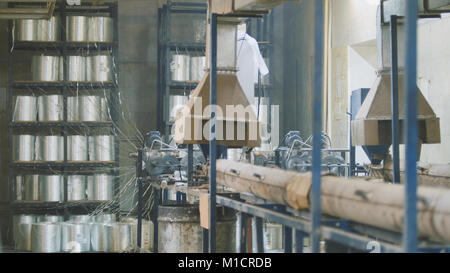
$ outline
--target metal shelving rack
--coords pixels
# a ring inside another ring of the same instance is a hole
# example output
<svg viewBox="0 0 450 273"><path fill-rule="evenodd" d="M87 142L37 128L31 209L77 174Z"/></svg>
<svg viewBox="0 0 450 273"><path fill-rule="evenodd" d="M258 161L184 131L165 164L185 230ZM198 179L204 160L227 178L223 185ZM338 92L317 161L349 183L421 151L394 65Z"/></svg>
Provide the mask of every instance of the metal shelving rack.
<svg viewBox="0 0 450 273"><path fill-rule="evenodd" d="M190 82L179 82L171 81L170 74L171 53L178 51L192 53L205 52L206 48L206 43L188 42L180 42L172 41L171 31L172 15L177 14L195 14L206 17L207 7L207 3L173 2L168 0L166 5L159 9L158 16L158 73L158 100L157 117L159 130L164 133L164 138L168 141L173 122L170 121L170 107L169 103L170 99L170 95L189 95L191 91L195 89L198 83Z"/></svg>
<svg viewBox="0 0 450 273"><path fill-rule="evenodd" d="M108 172L114 175L114 193L119 192L119 147L120 141L116 125L119 119L118 84L117 73L114 73L114 80L110 82L69 82L65 80L56 82L24 81L14 80L13 63L13 56L15 52L23 51L40 52L48 50L55 51L66 57L72 52L85 51L110 51L113 58L113 66L117 68L118 52L118 1L106 1L97 7L88 2L80 6L67 6L64 0L56 3L55 11L61 15L61 41L44 42L22 41L13 42L12 21L9 22L9 40L8 44L10 51L8 55L8 94L9 116L10 169L9 177L10 187L10 199L14 198L14 178L16 173L20 172L29 173L44 172L52 169L64 172L64 200L67 200L67 173L83 172L94 173L100 168L108 168ZM64 140L64 162L12 162L12 136L14 131L22 129L39 131L48 128L56 128L60 130ZM13 122L13 97L17 89L27 90L38 89L46 91L58 88L63 97L64 107L63 122ZM89 130L95 128L107 128L115 137L115 160L111 162L98 162L94 161L80 162L67 162L67 136L69 128L76 128ZM109 105L111 121L101 122L67 122L67 98L69 91L87 87L94 92L105 89L109 89ZM72 42L66 41L65 25L67 13L73 14L80 13L98 13L96 12L106 13L113 18L113 42ZM100 205L108 204L110 210L116 209L119 205L114 201L92 201L84 200L81 201L45 202L35 201L10 201L10 213L35 213L50 212L67 215L71 213L90 213Z"/></svg>

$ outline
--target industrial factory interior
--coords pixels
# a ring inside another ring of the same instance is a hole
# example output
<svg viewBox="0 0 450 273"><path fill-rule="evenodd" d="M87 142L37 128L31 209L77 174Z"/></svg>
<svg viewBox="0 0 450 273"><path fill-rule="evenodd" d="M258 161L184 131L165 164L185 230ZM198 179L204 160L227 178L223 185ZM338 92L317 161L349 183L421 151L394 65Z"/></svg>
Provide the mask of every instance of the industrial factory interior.
<svg viewBox="0 0 450 273"><path fill-rule="evenodd" d="M124 254L169 253L263 254L286 253L449 253L450 246L450 0L16 0L1 0L0 9L0 253L120 253ZM270 267L274 261L254 260L227 261L215 267Z"/></svg>

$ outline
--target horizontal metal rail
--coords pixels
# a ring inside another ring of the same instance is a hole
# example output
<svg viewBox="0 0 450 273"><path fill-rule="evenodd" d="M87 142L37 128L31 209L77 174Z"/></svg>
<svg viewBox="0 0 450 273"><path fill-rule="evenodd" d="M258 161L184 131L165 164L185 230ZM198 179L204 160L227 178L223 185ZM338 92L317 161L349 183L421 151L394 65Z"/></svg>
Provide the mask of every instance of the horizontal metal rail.
<svg viewBox="0 0 450 273"><path fill-rule="evenodd" d="M266 208L262 208L258 206L249 204L218 194L217 197L217 203L224 206L229 207L238 211L266 219L292 228L307 233L311 233L311 223L310 221L297 218ZM362 250L368 250L367 248L374 240L365 236L355 234L333 227L323 226L321 227L322 233L322 238L328 240L336 242L351 247ZM388 243L376 242L380 247L380 252L401 252L403 248Z"/></svg>

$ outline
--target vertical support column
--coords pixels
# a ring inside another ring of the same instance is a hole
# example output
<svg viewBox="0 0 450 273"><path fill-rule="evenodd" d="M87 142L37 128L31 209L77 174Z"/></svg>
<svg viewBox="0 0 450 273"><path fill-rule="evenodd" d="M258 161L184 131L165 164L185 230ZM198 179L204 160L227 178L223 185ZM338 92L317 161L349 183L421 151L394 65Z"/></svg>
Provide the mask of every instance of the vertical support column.
<svg viewBox="0 0 450 273"><path fill-rule="evenodd" d="M192 184L192 180L193 164L193 144L188 144L188 160L187 169L188 187Z"/></svg>
<svg viewBox="0 0 450 273"><path fill-rule="evenodd" d="M67 96L70 89L66 84L66 79L68 79L68 71L63 67L63 79L59 79L65 84L62 88L63 102L63 119L64 125L62 130L64 147L63 148L63 160L66 165L68 158L67 144L68 128L67 120L68 122L67 107ZM68 199L68 179L66 169L64 166L63 170L63 174L64 196L64 200L67 201ZM66 5L62 3L61 8L61 25L66 27L66 22L67 18L66 13ZM63 66L65 66L67 61L67 55L68 55L66 46L63 46L61 51L62 55L60 58L63 58ZM60 36L62 41L66 41L66 30L63 26L60 31ZM64 207L64 216L67 220L69 216L68 209Z"/></svg>
<svg viewBox="0 0 450 273"><path fill-rule="evenodd" d="M210 202L209 209L210 207L209 244L209 253L216 253L216 151L217 148L216 143L216 116L217 94L217 15L212 13L210 19L211 21L211 32L210 69L210 102L211 108L210 133L210 142L209 149L210 163L210 181L209 185L210 193Z"/></svg>
<svg viewBox="0 0 450 273"><path fill-rule="evenodd" d="M157 38L158 36L157 45L157 50L158 54L157 59L158 74L157 89L157 109L156 107L157 115L157 127L160 132L164 132L163 125L164 121L163 120L163 94L162 89L164 85L162 84L163 80L163 75L162 60L164 60L162 51L161 50L161 46L163 41L161 41L162 33L163 19L162 21L163 8L158 8L158 25Z"/></svg>
<svg viewBox="0 0 450 273"><path fill-rule="evenodd" d="M293 241L292 234L292 228L291 228L287 226L283 226L284 240L284 247L285 245L284 252L287 253L292 253L292 245Z"/></svg>
<svg viewBox="0 0 450 273"><path fill-rule="evenodd" d="M417 252L417 172L416 168L417 164L418 137L417 120L417 86L416 82L417 74L417 21L418 5L417 1L407 1L406 8L406 16L405 20L406 34L406 43L405 78L405 87L404 91L405 97L406 120L405 124L406 146L406 170L404 215L403 242L405 252Z"/></svg>
<svg viewBox="0 0 450 273"><path fill-rule="evenodd" d="M182 194L184 193L177 191L176 194L176 202L177 204L181 204L182 202Z"/></svg>
<svg viewBox="0 0 450 273"><path fill-rule="evenodd" d="M295 253L303 253L303 249L304 237L306 236L304 232L297 230L295 230L295 243L296 241L295 248Z"/></svg>
<svg viewBox="0 0 450 273"><path fill-rule="evenodd" d="M312 215L311 242L312 253L318 253L320 250L321 231L320 227L321 217L321 141L322 119L322 101L323 79L323 62L324 40L324 0L319 0L314 2L315 4L315 54L314 77L313 100L313 129L312 176L312 191L311 195L312 199L312 207L311 205Z"/></svg>
<svg viewBox="0 0 450 273"><path fill-rule="evenodd" d="M158 253L158 236L159 238L158 231L158 213L159 201L161 192L159 189L155 189L155 196L153 201L154 215L152 220L153 222L154 230L153 239L154 249L154 253Z"/></svg>
<svg viewBox="0 0 450 273"><path fill-rule="evenodd" d="M392 15L390 20L391 40L391 101L392 123L392 140L393 162L393 183L400 183L399 150L399 124L398 91L398 62L397 27L397 16Z"/></svg>
<svg viewBox="0 0 450 273"><path fill-rule="evenodd" d="M8 24L8 83L7 96L8 118L8 124L13 121L14 110L13 101L13 52L11 51L13 43L13 25L14 21L9 19ZM11 201L15 195L15 183L13 182L15 179L15 168L13 167L9 169L9 178L8 182L10 186L9 187L9 197ZM8 140L9 145L8 152L9 163L13 163L13 135L14 131L12 127L9 125L8 133L9 131ZM10 210L11 218L14 211L10 205ZM12 4L8 3L8 7Z"/></svg>
<svg viewBox="0 0 450 273"><path fill-rule="evenodd" d="M281 168L280 152L279 150L275 150L275 164L276 166Z"/></svg>
<svg viewBox="0 0 450 273"><path fill-rule="evenodd" d="M170 66L166 64L165 71L165 93L163 98L164 108L163 106L164 112L164 138L167 143L169 141L170 129L170 122L169 124L170 118L170 83L169 85L170 80L169 78L171 74L170 70ZM169 0L166 8L167 16L166 14L165 37L165 42L164 40L165 48L163 49L165 52L166 58L171 58L171 53L169 44L171 35L171 13L170 8L171 2Z"/></svg>
<svg viewBox="0 0 450 273"><path fill-rule="evenodd" d="M202 228L202 247L203 253L208 253L209 251L209 230L204 228Z"/></svg>
<svg viewBox="0 0 450 273"><path fill-rule="evenodd" d="M247 253L247 223L248 216L246 213L242 212L241 212L239 218L240 216L239 227L239 233L240 237L239 246L239 252L242 253Z"/></svg>
<svg viewBox="0 0 450 273"><path fill-rule="evenodd" d="M169 199L168 191L167 189L163 189L162 192L162 203L163 205L167 205L168 203L168 197Z"/></svg>
<svg viewBox="0 0 450 273"><path fill-rule="evenodd" d="M353 97L354 95L353 92L351 96L350 111L346 111L349 117L349 125L348 123L349 129L349 145L350 149L349 154L349 162L348 177L353 177L355 173L356 175L356 148L353 144L352 135L352 129L351 125L352 121L356 115L356 113L353 113Z"/></svg>
<svg viewBox="0 0 450 273"><path fill-rule="evenodd" d="M114 29L113 34L113 41L117 41L112 47L114 79L114 87L108 91L110 91L110 98L112 98L110 105L112 105L112 109L111 113L114 124L119 124L120 114L119 87L118 84L119 79L118 74L119 62L118 64L119 56L118 52L119 44L119 33L118 28L119 24L118 7L118 1L112 5L111 15L113 18ZM114 184L114 197L116 201L114 205L120 210L120 177L119 173L120 167L120 142L119 130L114 126L112 131L113 131L115 138L115 144L114 149L115 153L113 174L115 175Z"/></svg>
<svg viewBox="0 0 450 273"><path fill-rule="evenodd" d="M138 185L138 214L137 233L137 245L140 249L141 245L142 227L142 193L143 195L142 188L142 180L140 177L137 181Z"/></svg>
<svg viewBox="0 0 450 273"><path fill-rule="evenodd" d="M246 220L245 238L246 240L246 253L253 253L253 235L254 237L253 230L253 220L251 215L249 215Z"/></svg>
<svg viewBox="0 0 450 273"><path fill-rule="evenodd" d="M264 253L264 249L263 230L263 219L260 217L256 217L255 215L254 220L255 218L255 223L256 235L255 233L256 239L256 252L259 253Z"/></svg>
<svg viewBox="0 0 450 273"><path fill-rule="evenodd" d="M142 182L142 167L143 169L142 162L142 150L138 150L138 155L136 165L136 174L138 186L138 204L137 211L138 209L137 230L137 245L140 249L141 248L142 228L142 201L143 197Z"/></svg>

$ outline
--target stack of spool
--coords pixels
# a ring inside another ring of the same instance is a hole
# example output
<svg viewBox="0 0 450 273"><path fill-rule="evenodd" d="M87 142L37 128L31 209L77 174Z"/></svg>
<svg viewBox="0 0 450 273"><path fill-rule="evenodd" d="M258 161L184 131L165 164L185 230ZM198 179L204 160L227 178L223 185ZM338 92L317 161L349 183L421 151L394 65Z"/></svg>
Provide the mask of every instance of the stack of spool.
<svg viewBox="0 0 450 273"><path fill-rule="evenodd" d="M79 55L69 56L66 59L62 56L44 55L32 56L32 80L37 81L61 81L65 79L71 81L109 82L113 80L113 63L111 55L102 54L91 56L83 56ZM94 17L80 16L68 16L66 19L66 42L94 42L96 43L113 41L113 19L109 17L93 16ZM16 20L14 36L17 41L60 41L60 19L57 15L50 20ZM66 70L67 79L64 76L64 70Z"/></svg>
<svg viewBox="0 0 450 273"><path fill-rule="evenodd" d="M111 17L99 16L67 16L66 21L66 41L77 42L113 42L113 20ZM14 39L17 41L60 41L61 39L60 35L61 19L59 15L55 15L50 20L40 19L19 19L14 21Z"/></svg>
<svg viewBox="0 0 450 273"><path fill-rule="evenodd" d="M132 217L127 217L117 222L114 214L86 215L72 215L65 223L62 216L44 215L28 215L22 214L13 216L13 236L16 250L48 253L53 252L123 252L131 249L137 246L136 242L137 234L137 219ZM153 223L144 219L142 225L142 248L146 250L151 250L153 243Z"/></svg>
<svg viewBox="0 0 450 273"><path fill-rule="evenodd" d="M66 40L73 42L113 42L113 19L109 17L97 16L67 16L66 23Z"/></svg>
<svg viewBox="0 0 450 273"><path fill-rule="evenodd" d="M31 19L15 20L14 25L14 37L16 41L60 41L60 29L61 19L58 14L50 18L50 20L40 19Z"/></svg>
<svg viewBox="0 0 450 273"><path fill-rule="evenodd" d="M13 135L13 161L16 162L30 162L35 160L35 144L36 136L32 135Z"/></svg>
<svg viewBox="0 0 450 273"><path fill-rule="evenodd" d="M114 161L115 155L115 137L112 135L97 135L93 136L89 136L88 140L89 142L89 157L90 161L94 161L109 162Z"/></svg>
<svg viewBox="0 0 450 273"><path fill-rule="evenodd" d="M64 183L63 176L59 175L17 175L14 179L14 183L15 201L30 201L53 202L60 202L64 201Z"/></svg>
<svg viewBox="0 0 450 273"><path fill-rule="evenodd" d="M29 95L18 95L20 96L16 96L15 100L13 117L13 121L16 122L33 122L37 121L37 99L35 96Z"/></svg>
<svg viewBox="0 0 450 273"><path fill-rule="evenodd" d="M84 92L80 92L81 94L67 97L67 120L70 122L98 122L111 120L110 119L108 104L107 99L102 96L85 94Z"/></svg>
<svg viewBox="0 0 450 273"><path fill-rule="evenodd" d="M52 202L60 202L64 201L64 179L62 175L40 175L35 174L31 175L17 175L14 179L13 183L14 187L14 199L17 201L29 201ZM107 174L84 175L80 175L67 175L67 201L81 201L85 200L96 201L110 201L114 199L114 176Z"/></svg>
<svg viewBox="0 0 450 273"><path fill-rule="evenodd" d="M62 216L52 215L32 215L21 214L17 215L13 215L13 237L15 244L15 249L22 251L32 251L33 245L35 249L41 244L42 240L35 238L33 243L32 236L32 229L33 225L40 223L56 224L64 220Z"/></svg>
<svg viewBox="0 0 450 273"><path fill-rule="evenodd" d="M109 82L113 81L113 61L112 56L108 55L82 56L80 55L75 55L71 56L67 56L67 63L66 67L67 73L67 80L73 82Z"/></svg>
<svg viewBox="0 0 450 273"><path fill-rule="evenodd" d="M64 136L42 135L37 135L36 138L35 151L36 149L35 156L35 161L56 162L64 162Z"/></svg>
<svg viewBox="0 0 450 273"><path fill-rule="evenodd" d="M86 181L87 185L87 200L98 201L106 201L113 200L114 196L114 176L106 174L96 174L92 176L88 176Z"/></svg>
<svg viewBox="0 0 450 273"><path fill-rule="evenodd" d="M13 135L13 162L33 162L37 161L52 162L62 162L64 159L64 140L63 136L47 135Z"/></svg>
<svg viewBox="0 0 450 273"><path fill-rule="evenodd" d="M114 176L106 174L96 174L94 175L68 175L67 178L68 183L67 186L67 201L80 201L84 200L97 201L110 201L114 199Z"/></svg>
<svg viewBox="0 0 450 273"><path fill-rule="evenodd" d="M172 57L172 61L170 69L171 71L171 78L173 81L186 82L190 81L195 82L201 81L205 73L206 61L206 56L192 56L184 54L174 54Z"/></svg>
<svg viewBox="0 0 450 273"><path fill-rule="evenodd" d="M199 82L200 82L205 74L206 62L206 57L204 56L191 56L190 65L190 81Z"/></svg>
<svg viewBox="0 0 450 273"><path fill-rule="evenodd" d="M64 108L63 95L43 95L38 97L37 102L38 100L38 120L41 122L58 122L64 120L63 114Z"/></svg>
<svg viewBox="0 0 450 273"><path fill-rule="evenodd" d="M67 155L68 161L74 162L81 161L90 161L107 162L111 162L115 160L115 136L111 135L98 135L92 136L76 135L72 135L67 137Z"/></svg>
<svg viewBox="0 0 450 273"><path fill-rule="evenodd" d="M70 135L72 136L67 136L67 160L71 162L82 161L87 161L88 159L87 136L81 135Z"/></svg>
<svg viewBox="0 0 450 273"><path fill-rule="evenodd" d="M66 40L72 42L113 42L113 19L109 17L104 17L96 16L92 17L84 16L68 16L66 22ZM97 55L95 56L69 56L67 61L68 81L109 82L113 80L113 64L112 57L108 55Z"/></svg>
<svg viewBox="0 0 450 273"><path fill-rule="evenodd" d="M30 95L17 95L15 101L13 119L14 122L33 122L37 121L42 122L56 122L63 121L63 110L64 112L63 95L42 95L37 97Z"/></svg>
<svg viewBox="0 0 450 273"><path fill-rule="evenodd" d="M38 56L33 56L31 62L31 72L33 81L38 81L53 82L62 81L64 78L64 59L62 56L50 55L45 55L43 54Z"/></svg>
<svg viewBox="0 0 450 273"><path fill-rule="evenodd" d="M189 99L189 97L188 96L174 95L170 95L169 106L170 111L169 118L170 116L170 120L175 120L177 116L178 112L182 111L183 108L187 103Z"/></svg>

